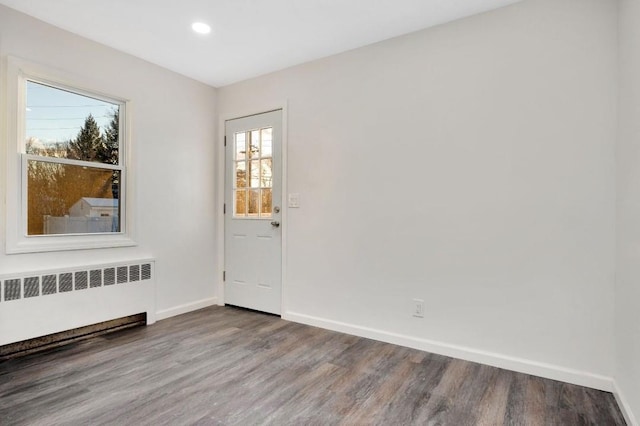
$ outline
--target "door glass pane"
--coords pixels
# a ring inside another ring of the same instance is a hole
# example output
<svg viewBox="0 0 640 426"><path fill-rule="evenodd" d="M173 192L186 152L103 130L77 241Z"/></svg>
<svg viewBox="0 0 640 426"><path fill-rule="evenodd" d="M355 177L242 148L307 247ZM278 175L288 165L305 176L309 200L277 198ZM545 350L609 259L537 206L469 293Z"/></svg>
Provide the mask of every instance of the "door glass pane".
<svg viewBox="0 0 640 426"><path fill-rule="evenodd" d="M260 161L258 160L254 160L249 162L250 172L249 170L250 182L250 186L254 188L259 188L260 186Z"/></svg>
<svg viewBox="0 0 640 426"><path fill-rule="evenodd" d="M262 147L262 151L261 153L262 157L272 157L272 128L266 128L261 130Z"/></svg>
<svg viewBox="0 0 640 426"><path fill-rule="evenodd" d="M236 178L235 187L238 188L243 188L247 186L246 171L246 162L242 161L243 162L237 162L235 163L236 167Z"/></svg>
<svg viewBox="0 0 640 426"><path fill-rule="evenodd" d="M270 217L272 212L272 189L261 189L261 201L262 205L261 216L266 217Z"/></svg>
<svg viewBox="0 0 640 426"><path fill-rule="evenodd" d="M250 136L250 158L258 158L260 155L260 132L257 130L253 130L255 131L251 131Z"/></svg>
<svg viewBox="0 0 640 426"><path fill-rule="evenodd" d="M244 160L246 156L246 135L243 131L243 133L235 133L235 160Z"/></svg>
<svg viewBox="0 0 640 426"><path fill-rule="evenodd" d="M27 222L28 235L95 233L120 232L120 208L119 204L120 184L120 171L97 168L29 160L27 174Z"/></svg>
<svg viewBox="0 0 640 426"><path fill-rule="evenodd" d="M238 217L245 217L258 218L263 217L268 218L272 217L273 177L273 129L269 127L237 133L234 136L234 174L235 203L234 215Z"/></svg>
<svg viewBox="0 0 640 426"><path fill-rule="evenodd" d="M241 216L245 216L246 214L246 190L236 190L235 193L235 215Z"/></svg>
<svg viewBox="0 0 640 426"><path fill-rule="evenodd" d="M249 202L248 215L251 216L258 216L259 212L259 190L249 190Z"/></svg>
<svg viewBox="0 0 640 426"><path fill-rule="evenodd" d="M272 188L272 159L268 158L270 159L265 159L261 160L261 179L260 186L264 188Z"/></svg>

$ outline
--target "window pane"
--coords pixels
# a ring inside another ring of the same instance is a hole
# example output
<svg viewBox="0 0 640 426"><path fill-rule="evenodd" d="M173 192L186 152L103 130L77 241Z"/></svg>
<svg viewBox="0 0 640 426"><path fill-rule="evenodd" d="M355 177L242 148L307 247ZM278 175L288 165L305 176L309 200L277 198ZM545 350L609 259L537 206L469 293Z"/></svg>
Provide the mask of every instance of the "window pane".
<svg viewBox="0 0 640 426"><path fill-rule="evenodd" d="M34 155L74 159L109 164L119 164L119 122L120 108L118 104L74 93L31 81L27 81L26 88L25 152Z"/></svg>
<svg viewBox="0 0 640 426"><path fill-rule="evenodd" d="M251 143L250 148L250 158L258 158L260 155L260 132L257 130L255 130L250 132L250 139Z"/></svg>
<svg viewBox="0 0 640 426"><path fill-rule="evenodd" d="M236 180L235 187L239 188L243 188L247 186L246 171L246 162L242 161L243 162L236 162Z"/></svg>
<svg viewBox="0 0 640 426"><path fill-rule="evenodd" d="M260 186L264 188L272 188L272 159L262 159L261 162L261 182Z"/></svg>
<svg viewBox="0 0 640 426"><path fill-rule="evenodd" d="M246 135L243 131L243 133L235 133L235 160L244 160L246 156Z"/></svg>
<svg viewBox="0 0 640 426"><path fill-rule="evenodd" d="M27 216L28 224L28 235L95 233L120 232L120 171L28 160L28 180L27 184L28 208Z"/></svg>
<svg viewBox="0 0 640 426"><path fill-rule="evenodd" d="M272 157L272 128L261 129L262 143L262 151L261 153L262 157Z"/></svg>
<svg viewBox="0 0 640 426"><path fill-rule="evenodd" d="M240 216L245 216L246 214L246 190L238 190L236 191L235 192L235 215Z"/></svg>
<svg viewBox="0 0 640 426"><path fill-rule="evenodd" d="M259 213L259 190L249 190L249 202L248 215L251 216L257 216Z"/></svg>
<svg viewBox="0 0 640 426"><path fill-rule="evenodd" d="M256 188L260 187L260 161L258 160L254 160L249 162L249 166L250 168L249 172L250 180L250 186L254 188Z"/></svg>
<svg viewBox="0 0 640 426"><path fill-rule="evenodd" d="M272 212L272 189L261 189L261 202L262 206L261 211L262 212L261 216L266 217L270 217Z"/></svg>

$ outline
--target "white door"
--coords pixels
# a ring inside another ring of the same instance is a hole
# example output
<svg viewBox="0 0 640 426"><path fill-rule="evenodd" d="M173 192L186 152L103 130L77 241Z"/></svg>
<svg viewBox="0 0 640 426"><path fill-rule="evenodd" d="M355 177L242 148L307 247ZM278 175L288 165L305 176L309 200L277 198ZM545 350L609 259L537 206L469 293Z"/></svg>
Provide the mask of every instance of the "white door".
<svg viewBox="0 0 640 426"><path fill-rule="evenodd" d="M225 126L226 155L225 166L225 304L229 304L275 314L281 314L281 247L282 169L281 152L282 130L282 110L226 121Z"/></svg>

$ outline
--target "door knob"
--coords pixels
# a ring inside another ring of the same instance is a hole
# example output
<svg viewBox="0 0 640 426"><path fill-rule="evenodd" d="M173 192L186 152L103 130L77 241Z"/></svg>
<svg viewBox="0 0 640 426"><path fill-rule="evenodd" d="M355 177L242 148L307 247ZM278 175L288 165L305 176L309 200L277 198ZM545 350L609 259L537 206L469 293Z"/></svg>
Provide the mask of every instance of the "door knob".
<svg viewBox="0 0 640 426"><path fill-rule="evenodd" d="M280 225L281 224L277 221L272 221L270 224L274 227L279 227Z"/></svg>

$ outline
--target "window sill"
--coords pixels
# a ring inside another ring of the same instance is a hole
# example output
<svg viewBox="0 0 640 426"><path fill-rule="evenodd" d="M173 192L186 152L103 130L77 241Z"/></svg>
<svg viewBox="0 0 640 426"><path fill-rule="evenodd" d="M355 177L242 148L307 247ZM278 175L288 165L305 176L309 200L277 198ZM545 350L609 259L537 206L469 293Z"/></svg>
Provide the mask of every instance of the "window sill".
<svg viewBox="0 0 640 426"><path fill-rule="evenodd" d="M7 244L6 251L7 254L18 254L44 252L96 249L107 248L130 247L138 244L126 235L84 235L72 236L68 235L62 236L46 236L25 238L11 245Z"/></svg>

